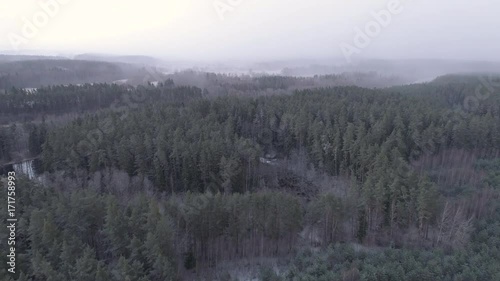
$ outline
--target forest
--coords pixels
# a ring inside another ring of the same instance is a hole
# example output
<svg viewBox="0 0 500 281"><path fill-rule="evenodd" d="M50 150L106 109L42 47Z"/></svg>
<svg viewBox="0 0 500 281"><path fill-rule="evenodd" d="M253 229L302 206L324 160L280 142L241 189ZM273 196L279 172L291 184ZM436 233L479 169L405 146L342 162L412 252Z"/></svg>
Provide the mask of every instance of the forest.
<svg viewBox="0 0 500 281"><path fill-rule="evenodd" d="M44 86L59 85L112 82L116 80L128 79L133 80L141 79L149 74L157 72L145 68L129 64L79 60L71 60L62 58L32 57L27 56L18 60L11 60L2 61L2 57L0 57L0 91L6 91L13 87L20 88L35 88ZM11 55L6 57L12 59Z"/></svg>
<svg viewBox="0 0 500 281"><path fill-rule="evenodd" d="M162 83L137 86L123 86L105 83L42 87L33 93L14 87L0 93L0 164L27 158L36 158L37 179L31 181L19 174L16 191L19 219L18 241L19 271L14 280L238 280L244 267L257 268L251 277L260 280L500 280L500 113L499 76L452 75L441 77L429 83L379 88L349 82L356 77L369 84L374 74L335 75L304 78L278 76L242 77L187 72L171 75ZM1 220L7 220L4 203L0 211ZM7 238L7 229L1 229L1 241ZM0 197L6 202L7 192L1 192Z"/></svg>

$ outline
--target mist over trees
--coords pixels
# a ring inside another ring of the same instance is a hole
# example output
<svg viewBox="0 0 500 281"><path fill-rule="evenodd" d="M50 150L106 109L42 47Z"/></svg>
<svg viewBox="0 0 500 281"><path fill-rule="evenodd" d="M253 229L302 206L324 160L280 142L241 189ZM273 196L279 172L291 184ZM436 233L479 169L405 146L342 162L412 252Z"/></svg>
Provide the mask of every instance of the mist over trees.
<svg viewBox="0 0 500 281"><path fill-rule="evenodd" d="M0 128L0 160L7 163L21 156L38 157L37 171L40 176L36 183L20 178L19 186L20 216L19 244L21 280L232 280L220 270L230 261L275 258L286 262L278 277L274 269L262 268L259 279L266 280L495 280L500 274L495 266L500 258L498 228L499 200L500 100L496 92L472 109L463 108L465 98L475 95L481 80L473 76L445 76L430 83L378 89L349 86L314 88L321 79L342 79L341 76L301 78L275 76L259 77L234 77L212 74L196 74L207 87L180 86L183 73L163 82L136 87L107 84L44 87L33 93L14 88L4 93L0 104L3 121L12 123ZM58 123L44 117L71 113L76 115ZM38 121L20 124L22 119ZM488 77L493 84L498 78Z"/></svg>
<svg viewBox="0 0 500 281"><path fill-rule="evenodd" d="M60 85L94 83L110 83L117 80L128 79L133 80L142 79L151 75L147 70L142 67L121 63L100 62L92 61L61 59L34 59L32 60L10 61L0 61L0 90L9 90L13 87L18 88L36 88L44 86Z"/></svg>
<svg viewBox="0 0 500 281"><path fill-rule="evenodd" d="M308 1L288 0L254 1L228 0L194 1L46 0L42 1L0 1L0 124L0 220L5 222L0 231L0 281L417 281L500 281L500 32L499 1L479 0L404 1L400 0L343 1L321 0Z"/></svg>

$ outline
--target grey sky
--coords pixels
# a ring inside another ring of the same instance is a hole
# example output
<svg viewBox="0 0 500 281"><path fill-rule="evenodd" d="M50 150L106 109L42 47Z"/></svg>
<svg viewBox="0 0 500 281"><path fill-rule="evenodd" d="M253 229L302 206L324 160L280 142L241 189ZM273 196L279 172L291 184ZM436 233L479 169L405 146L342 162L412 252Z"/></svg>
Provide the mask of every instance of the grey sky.
<svg viewBox="0 0 500 281"><path fill-rule="evenodd" d="M340 43L353 44L356 28L364 29L373 18L372 13L387 9L388 2L397 0L193 0L143 0L139 1L117 0L0 0L0 50L13 50L13 40L20 50L53 50L74 53L91 52L121 54L141 54L173 59L272 59L342 57ZM402 11L393 15L387 27L382 27L378 35L370 39L368 46L362 48L352 57L474 59L481 60L500 60L500 33L497 29L500 25L500 1L492 0L400 0ZM61 1L45 25L36 25L37 31L28 38L22 34L27 20L32 23L36 14L44 22L40 12L46 13L38 2L46 3L50 1Z"/></svg>

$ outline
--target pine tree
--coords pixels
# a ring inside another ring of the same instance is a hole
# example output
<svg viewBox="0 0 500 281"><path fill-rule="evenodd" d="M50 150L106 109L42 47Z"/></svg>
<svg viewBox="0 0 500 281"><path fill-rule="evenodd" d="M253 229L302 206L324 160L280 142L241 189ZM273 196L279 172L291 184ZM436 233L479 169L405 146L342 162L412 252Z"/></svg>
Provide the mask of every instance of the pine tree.
<svg viewBox="0 0 500 281"><path fill-rule="evenodd" d="M121 209L112 197L109 197L108 201L107 210L104 227L103 231L110 246L109 250L107 251L115 257L118 257L126 254L126 250L128 237L127 238L128 232L128 221L126 217L123 213Z"/></svg>
<svg viewBox="0 0 500 281"><path fill-rule="evenodd" d="M220 163L220 171L222 182L222 186L224 193L229 194L234 190L235 190L238 185L237 177L241 172L241 168L239 158L238 160L236 156L232 156L227 158L223 156Z"/></svg>
<svg viewBox="0 0 500 281"><path fill-rule="evenodd" d="M90 281L95 281L95 275L97 271L97 261L95 258L95 253L93 249L86 247L81 257L76 260L75 268L73 273L71 274L73 280Z"/></svg>
<svg viewBox="0 0 500 281"><path fill-rule="evenodd" d="M423 179L419 184L418 189L419 190L417 207L419 219L419 229L424 232L425 237L427 237L428 231L428 227L432 220L435 214L437 201L436 202L437 194L436 189L434 185L427 179Z"/></svg>
<svg viewBox="0 0 500 281"><path fill-rule="evenodd" d="M95 281L110 281L112 280L110 275L106 266L103 262L99 262L97 266L96 272L95 275Z"/></svg>
<svg viewBox="0 0 500 281"><path fill-rule="evenodd" d="M155 259L152 270L150 271L150 275L149 275L151 280L159 280L172 281L177 280L177 276L175 268L169 260L169 259L163 256L157 256Z"/></svg>

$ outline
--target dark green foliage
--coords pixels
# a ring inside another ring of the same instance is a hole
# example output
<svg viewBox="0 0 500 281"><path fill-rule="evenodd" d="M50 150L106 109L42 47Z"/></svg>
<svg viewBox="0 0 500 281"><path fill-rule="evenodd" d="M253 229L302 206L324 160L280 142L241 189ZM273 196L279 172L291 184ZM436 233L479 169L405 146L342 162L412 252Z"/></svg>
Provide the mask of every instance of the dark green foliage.
<svg viewBox="0 0 500 281"><path fill-rule="evenodd" d="M196 259L193 253L193 251L189 250L185 255L184 262L184 266L186 270L190 270L195 268L196 266Z"/></svg>
<svg viewBox="0 0 500 281"><path fill-rule="evenodd" d="M39 96L16 90L4 94L11 107L6 107L11 114L31 100L35 114L77 109L84 111L109 107L115 98L127 97L123 91L130 91L147 101L83 116L61 126L46 124L4 127L0 129L0 157L10 161L12 151L40 155L47 187L19 179L19 253L21 278L33 277L37 280L178 280L187 272L195 274L217 267L222 263L243 258L286 257L300 251L283 277L264 267L261 280L464 280L498 280L500 218L494 202L498 199L498 153L500 149L500 103L495 95L475 111L464 112L456 111L465 94L477 84L441 83L383 90L343 87L299 91L292 95L237 98L231 97L204 99L199 88L173 86L172 80L158 86L128 88L108 85L60 86L41 89L45 94ZM254 89L243 82L238 86L246 90L283 89L306 82L299 79L273 76L255 79ZM466 159L464 167L455 170L455 159ZM444 167L428 166L428 162L438 162ZM323 181L307 178L311 172ZM5 219L6 213L2 204L0 218ZM450 182L447 173L458 179Z"/></svg>
<svg viewBox="0 0 500 281"><path fill-rule="evenodd" d="M477 165L477 169L483 171L485 171L487 174L484 180L483 184L488 187L496 188L500 188L500 159L496 158L498 159L488 160L482 160L478 161Z"/></svg>
<svg viewBox="0 0 500 281"><path fill-rule="evenodd" d="M281 277L276 274L273 268L266 266L265 266L261 268L260 273L259 280L262 281L279 281L283 280Z"/></svg>
<svg viewBox="0 0 500 281"><path fill-rule="evenodd" d="M153 205L154 199L142 197L125 205L117 202L117 198L111 195L100 195L90 190L68 190L59 192L22 179L18 181L16 199L24 204L18 204L17 214L25 227L18 227L16 244L18 257L23 257L19 264L18 272L23 272L23 278L34 275L39 280L175 280L177 274L175 252L170 236L172 231L166 215L155 217L148 215L149 209L139 205L145 200ZM131 220L136 212L141 212L140 216L150 218L150 225L156 226L149 229L147 224L132 225ZM138 227L142 229L134 229L139 236L131 236L133 227ZM2 207L2 219L6 219L6 210ZM6 200L6 193L2 192L1 198ZM5 235L5 230L1 229L0 235ZM128 209L132 210L129 216Z"/></svg>

